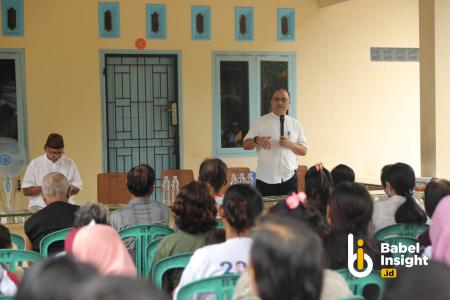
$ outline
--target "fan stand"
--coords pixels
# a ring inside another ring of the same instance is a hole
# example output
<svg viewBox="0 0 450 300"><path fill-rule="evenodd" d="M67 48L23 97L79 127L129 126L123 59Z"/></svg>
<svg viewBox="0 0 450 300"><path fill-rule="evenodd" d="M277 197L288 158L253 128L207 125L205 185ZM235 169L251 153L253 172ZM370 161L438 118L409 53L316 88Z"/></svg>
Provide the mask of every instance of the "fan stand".
<svg viewBox="0 0 450 300"><path fill-rule="evenodd" d="M2 199L3 204L5 211L13 211L15 206L14 203L15 190L13 186L13 182L12 178L9 174L3 182L3 189L5 197L5 199Z"/></svg>

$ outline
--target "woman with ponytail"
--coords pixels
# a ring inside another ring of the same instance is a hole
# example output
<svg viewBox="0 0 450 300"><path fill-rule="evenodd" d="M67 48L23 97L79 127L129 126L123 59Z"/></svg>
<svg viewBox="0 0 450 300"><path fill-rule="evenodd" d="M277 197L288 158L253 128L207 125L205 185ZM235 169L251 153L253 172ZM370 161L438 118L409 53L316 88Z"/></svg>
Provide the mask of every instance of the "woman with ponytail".
<svg viewBox="0 0 450 300"><path fill-rule="evenodd" d="M237 184L230 187L225 194L222 204L219 209L219 213L222 219L226 234L226 241L222 243L206 246L195 251L183 273L177 290L181 287L193 281L209 277L232 273L240 273L245 270L248 265L252 241L249 237L249 233L257 216L261 214L263 206L262 199L259 193L253 189L250 185L242 184Z"/></svg>
<svg viewBox="0 0 450 300"><path fill-rule="evenodd" d="M389 198L385 200L380 200L375 203L372 221L373 221L374 232L375 232L385 227L398 223L409 223L424 224L427 220L426 214L416 201L413 195L415 187L415 175L414 171L409 165L402 163L395 163L397 164L388 165L383 167L381 175L381 182L385 191Z"/></svg>
<svg viewBox="0 0 450 300"><path fill-rule="evenodd" d="M326 253L328 264L327 268L334 269L347 268L347 246L348 234L353 234L355 241L362 239L364 243L363 247L364 251L372 258L374 264L374 268L379 269L381 265L379 245L371 236L369 232L369 226L373 211L373 200L366 188L360 184L356 183L345 182L337 186L331 195L327 209L327 220L330 224L330 231L324 238L324 246Z"/></svg>
<svg viewBox="0 0 450 300"><path fill-rule="evenodd" d="M305 175L305 192L307 196L307 202L309 206L318 209L322 214L325 217L328 198L329 198L334 186L333 184L333 180L329 171L324 167L323 167L322 163L319 163L309 168Z"/></svg>

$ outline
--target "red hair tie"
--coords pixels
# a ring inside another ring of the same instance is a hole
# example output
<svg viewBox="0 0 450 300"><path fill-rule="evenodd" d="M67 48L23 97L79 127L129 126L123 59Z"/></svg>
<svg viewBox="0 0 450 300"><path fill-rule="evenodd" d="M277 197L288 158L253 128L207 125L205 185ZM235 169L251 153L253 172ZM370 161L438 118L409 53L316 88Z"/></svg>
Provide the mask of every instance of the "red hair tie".
<svg viewBox="0 0 450 300"><path fill-rule="evenodd" d="M287 205L290 209L294 209L298 207L299 205L304 203L307 197L305 193L304 192L300 192L297 194L293 193L288 197L285 199Z"/></svg>

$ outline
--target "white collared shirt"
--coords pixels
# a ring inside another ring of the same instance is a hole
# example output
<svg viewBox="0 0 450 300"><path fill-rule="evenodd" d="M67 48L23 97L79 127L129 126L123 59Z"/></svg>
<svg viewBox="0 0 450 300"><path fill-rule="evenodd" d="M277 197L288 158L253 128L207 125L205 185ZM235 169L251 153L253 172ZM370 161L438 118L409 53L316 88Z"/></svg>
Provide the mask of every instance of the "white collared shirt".
<svg viewBox="0 0 450 300"><path fill-rule="evenodd" d="M289 149L280 147L278 143L280 139L280 117L271 112L258 118L248 132L244 139L252 139L256 136L271 136L271 146L270 150L266 150L258 146L256 150L258 159L257 161L256 178L268 184L277 184L289 180L297 169L297 155ZM286 115L284 123L284 136L289 138L293 142L308 147L302 126L298 120Z"/></svg>
<svg viewBox="0 0 450 300"><path fill-rule="evenodd" d="M42 186L43 178L48 174L52 172L58 172L62 174L67 178L69 185L79 188L81 191L82 185L81 177L74 161L68 157L64 156L64 155L54 163L48 159L46 153L30 161L25 172L22 183L22 188L27 188L35 186ZM44 207L46 206L41 196L29 196L29 203L28 207L37 206ZM72 196L69 200L70 203L74 204L74 197Z"/></svg>

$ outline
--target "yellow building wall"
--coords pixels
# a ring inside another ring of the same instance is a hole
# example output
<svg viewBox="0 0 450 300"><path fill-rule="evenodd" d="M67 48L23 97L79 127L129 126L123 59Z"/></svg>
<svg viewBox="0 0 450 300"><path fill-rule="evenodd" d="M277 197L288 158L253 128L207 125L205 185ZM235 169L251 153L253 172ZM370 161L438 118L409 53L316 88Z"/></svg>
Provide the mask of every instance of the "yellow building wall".
<svg viewBox="0 0 450 300"><path fill-rule="evenodd" d="M145 38L145 3L167 3L167 40L147 40L147 50L178 50L181 54L181 75L182 88L179 92L183 108L182 123L180 129L184 142L181 152L185 167L197 173L199 162L212 155L212 51L297 52L297 115L303 124L310 146L308 155L299 162L310 165L320 160L330 167L342 162L354 167L358 178L375 180L383 164L398 161L408 162L420 172L419 115L419 63L371 63L369 50L370 46L407 47L418 47L418 0L352 0L320 9L316 0L258 0L221 0L120 1L120 39L99 39L98 34L98 2L90 0L67 1L49 0L24 0L25 36L20 38L0 37L0 48L24 48L29 153L31 158L41 154L47 133L55 131L64 135L66 146L66 154L76 161L85 185L78 198L79 202L96 200L96 174L102 171L102 138L100 64L99 49L135 50L134 43L137 38ZM191 41L190 5L210 5L212 14L212 37L210 41ZM236 6L254 6L254 42L235 42L234 37L234 10ZM296 42L276 42L276 10L279 6L296 8ZM224 158L228 165L256 167L256 158ZM24 197L18 197L19 207L27 204Z"/></svg>

